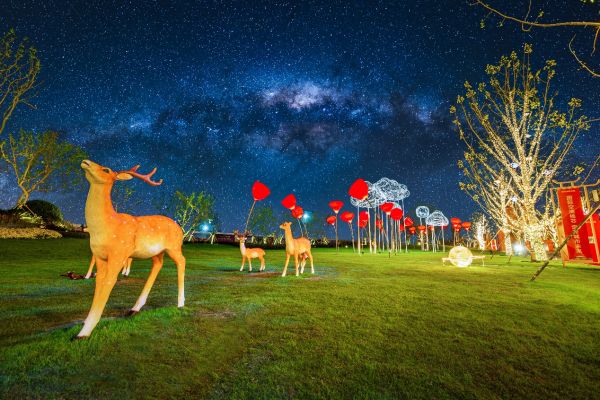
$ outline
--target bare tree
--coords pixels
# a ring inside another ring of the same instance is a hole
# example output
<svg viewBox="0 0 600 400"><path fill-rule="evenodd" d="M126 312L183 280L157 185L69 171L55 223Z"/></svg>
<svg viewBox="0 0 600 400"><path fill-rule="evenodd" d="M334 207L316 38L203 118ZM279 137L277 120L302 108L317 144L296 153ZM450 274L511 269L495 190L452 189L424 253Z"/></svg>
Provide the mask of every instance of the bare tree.
<svg viewBox="0 0 600 400"><path fill-rule="evenodd" d="M15 31L11 29L4 35L0 41L0 137L4 130L9 119L18 105L22 103L30 107L35 108L30 102L37 77L40 70L40 62L37 55L37 50L29 45L26 38L17 44L17 37Z"/></svg>
<svg viewBox="0 0 600 400"><path fill-rule="evenodd" d="M563 27L590 28L594 31L591 55L595 53L597 42L600 35L600 21L569 21L549 23L540 22L544 14L543 10L539 11L535 19L530 20L532 5L532 0L529 1L528 9L526 15L522 18L516 17L491 6L489 2L481 0L475 0L470 4L482 7L488 11L488 15L494 15L501 18L502 21L507 20L521 24L522 31L528 31L534 28L552 28ZM574 35L568 45L569 51L580 66L594 77L600 77L600 71L595 67L590 67L586 62L582 60L573 47ZM483 19L480 26L485 27L485 21ZM595 1L589 0L590 5Z"/></svg>
<svg viewBox="0 0 600 400"><path fill-rule="evenodd" d="M30 131L21 130L18 136L10 134L7 141L0 143L0 159L8 165L8 170L15 178L21 193L16 204L17 209L27 202L32 193L37 192L59 191L76 185L76 181L82 179L79 166L82 159L86 159L86 154L81 148L62 139L59 133L52 131L47 131L41 134L36 134Z"/></svg>
<svg viewBox="0 0 600 400"><path fill-rule="evenodd" d="M564 113L555 107L555 93L551 92L550 85L555 73L553 60L549 60L541 70L532 71L529 58L532 51L531 46L525 45L523 57L519 58L515 52L508 56L502 56L498 64L486 66L489 82L478 84L475 89L469 82L465 83L466 95L457 97L456 105L451 107L451 113L455 115L454 122L466 147L464 158L458 164L464 175L466 182L461 182L460 187L491 216L499 227L512 231L521 231L533 248L532 257L538 260L546 259L543 241L547 220L553 217L546 201L548 186L569 153L580 131L588 129L590 120L576 113L582 102L574 97L569 102Z"/></svg>

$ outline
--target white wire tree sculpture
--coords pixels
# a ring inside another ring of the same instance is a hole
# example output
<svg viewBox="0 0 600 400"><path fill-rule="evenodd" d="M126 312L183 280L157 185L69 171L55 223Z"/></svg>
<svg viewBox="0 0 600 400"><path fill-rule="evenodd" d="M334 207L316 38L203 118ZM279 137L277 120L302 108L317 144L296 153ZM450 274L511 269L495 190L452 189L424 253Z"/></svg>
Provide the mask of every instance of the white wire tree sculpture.
<svg viewBox="0 0 600 400"><path fill-rule="evenodd" d="M419 224L423 226L423 219L426 219L430 215L430 211L428 207L424 206L419 206L416 210L416 214L419 219ZM425 250L425 245L428 251L429 243L429 241L427 229L427 225L425 225L426 230L425 228L426 239L424 242L423 237L423 233L424 232L420 231L421 241L421 250Z"/></svg>
<svg viewBox="0 0 600 400"><path fill-rule="evenodd" d="M437 244L437 240L436 236L435 227L441 227L441 235L443 250L445 252L444 227L448 226L449 222L448 218L439 210L434 210L426 219L426 224L433 227L431 240L432 244L432 249L435 253L438 249Z"/></svg>

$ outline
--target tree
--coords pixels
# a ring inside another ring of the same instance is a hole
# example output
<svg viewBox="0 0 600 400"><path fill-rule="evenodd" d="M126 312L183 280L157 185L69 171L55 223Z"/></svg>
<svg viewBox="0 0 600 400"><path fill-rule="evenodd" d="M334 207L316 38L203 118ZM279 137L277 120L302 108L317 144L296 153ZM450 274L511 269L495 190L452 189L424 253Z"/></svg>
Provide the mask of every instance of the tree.
<svg viewBox="0 0 600 400"><path fill-rule="evenodd" d="M131 186L125 185L119 185L118 180L117 183L113 188L111 197L112 199L113 206L116 212L122 211L126 205L128 210L134 209L141 204L140 198L136 198L133 202L132 200L136 192Z"/></svg>
<svg viewBox="0 0 600 400"><path fill-rule="evenodd" d="M249 224L250 231L264 237L270 235L275 235L277 228L277 220L274 214L273 210L271 206L265 205L266 206L257 207L254 212Z"/></svg>
<svg viewBox="0 0 600 400"><path fill-rule="evenodd" d="M17 201L16 208L20 208L29 198L32 193L39 192L59 191L77 185L82 178L79 167L81 160L86 158L85 152L78 146L63 140L58 132L49 131L39 134L29 131L21 130L18 136L10 134L7 141L0 143L0 159L8 166L8 170L15 178L21 193Z"/></svg>
<svg viewBox="0 0 600 400"><path fill-rule="evenodd" d="M507 20L521 24L522 31L528 31L534 28L551 28L564 27L591 28L595 31L592 46L592 50L591 54L593 55L596 49L597 41L600 36L600 21L569 21L550 23L539 22L544 15L543 10L539 11L536 18L532 20L529 19L531 13L532 3L530 0L527 12L524 18L520 18L501 11L491 6L488 1L476 0L471 4L480 6L487 10L489 15L495 15L503 19L502 21ZM594 77L600 77L600 72L597 68L591 67L585 62L580 57L573 48L574 34L568 45L569 50L576 61L581 67ZM595 0L581 0L585 3L593 4ZM485 27L485 21L483 18L481 22L481 28Z"/></svg>
<svg viewBox="0 0 600 400"><path fill-rule="evenodd" d="M18 45L15 31L11 29L4 35L0 41L0 137L7 123L17 106L22 103L30 107L35 108L29 101L31 97L40 68L40 61L37 55L37 50L29 45L27 39L22 40Z"/></svg>
<svg viewBox="0 0 600 400"><path fill-rule="evenodd" d="M466 95L457 97L456 104L450 109L461 140L466 146L464 157L458 164L466 180L459 185L495 222L500 228L522 233L533 249L532 258L539 260L547 259L543 242L545 221L553 218L547 197L549 184L563 163L579 133L589 128L590 121L584 116L578 115L577 110L581 105L581 101L574 98L570 100L564 112L555 107L555 94L550 89L556 63L552 60L547 61L543 68L534 72L530 65L531 46L525 45L522 60L514 52L509 56L502 56L498 64L486 66L489 83L480 83L475 89L469 82L465 82Z"/></svg>
<svg viewBox="0 0 600 400"><path fill-rule="evenodd" d="M214 197L208 194L203 191L198 193L194 192L187 194L180 191L176 191L171 202L170 207L175 219L180 225L184 233L184 240L190 241L196 229L201 222L213 218L215 214L214 209Z"/></svg>

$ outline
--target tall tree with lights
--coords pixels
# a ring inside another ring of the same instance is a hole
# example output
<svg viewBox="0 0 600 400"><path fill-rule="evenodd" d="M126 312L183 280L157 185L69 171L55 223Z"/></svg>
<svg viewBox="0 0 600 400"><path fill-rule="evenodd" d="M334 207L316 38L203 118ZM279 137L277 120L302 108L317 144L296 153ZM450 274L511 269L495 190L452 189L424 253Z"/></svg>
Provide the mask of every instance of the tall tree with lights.
<svg viewBox="0 0 600 400"><path fill-rule="evenodd" d="M530 62L531 46L526 44L521 58L515 52L501 58L497 64L486 66L488 81L473 87L469 82L465 83L466 94L457 97L456 104L450 109L461 140L466 147L464 158L458 164L466 179L459 186L493 218L499 227L512 231L521 231L532 248L532 260L543 260L547 258L543 241L545 234L546 219L552 218L547 200L547 188L571 150L579 133L589 128L589 119L578 113L582 101L573 97L568 103L565 112L555 105L556 92L551 91L551 83L555 75L555 61L550 60L539 70L532 70Z"/></svg>

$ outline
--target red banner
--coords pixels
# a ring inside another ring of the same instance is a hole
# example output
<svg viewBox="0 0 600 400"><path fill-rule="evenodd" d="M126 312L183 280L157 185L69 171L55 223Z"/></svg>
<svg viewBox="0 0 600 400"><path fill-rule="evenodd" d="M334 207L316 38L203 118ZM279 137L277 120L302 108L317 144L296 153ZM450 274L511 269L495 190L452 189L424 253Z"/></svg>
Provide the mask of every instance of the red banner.
<svg viewBox="0 0 600 400"><path fill-rule="evenodd" d="M584 213L581 198L580 187L571 187L569 188L557 189L558 200L562 215L563 225L565 237L568 237L584 218ZM569 254L569 258L582 257L591 258L593 253L589 242L588 227L585 223L574 236L567 242L567 247Z"/></svg>

